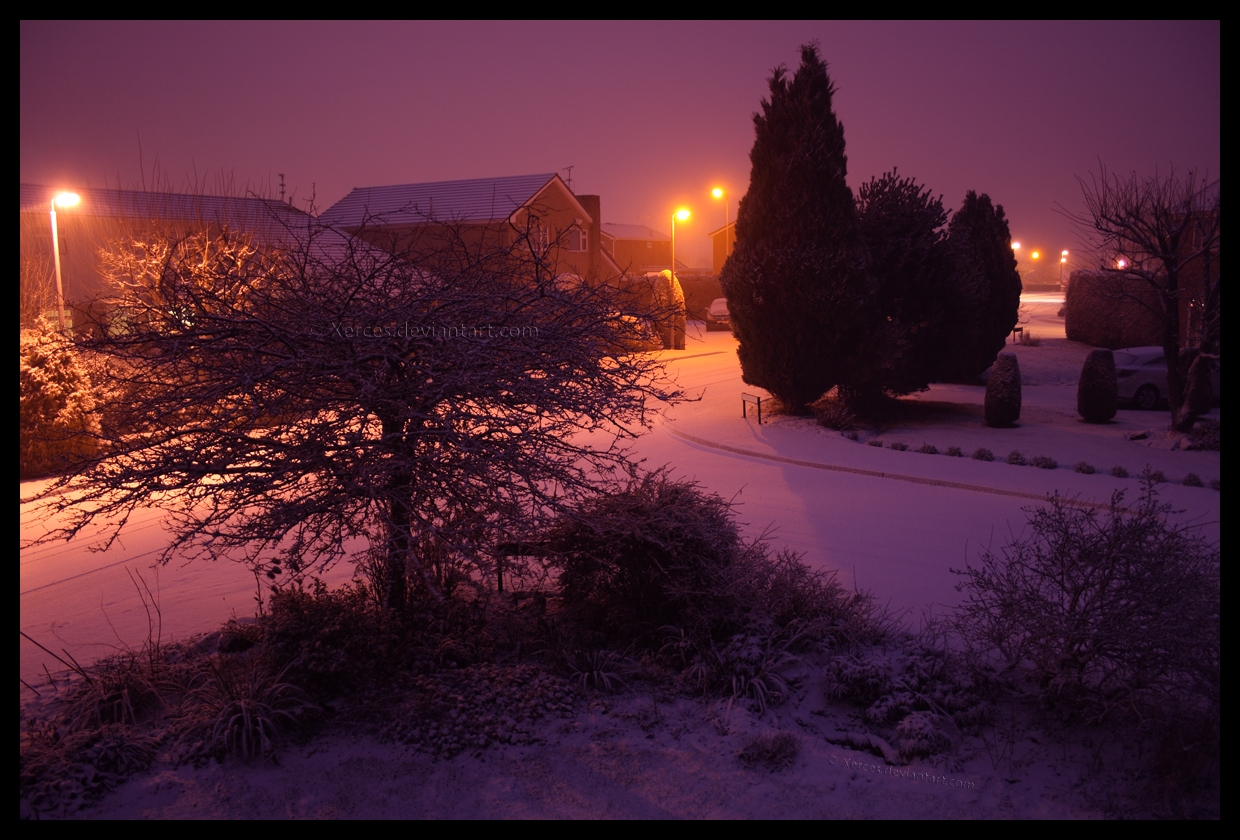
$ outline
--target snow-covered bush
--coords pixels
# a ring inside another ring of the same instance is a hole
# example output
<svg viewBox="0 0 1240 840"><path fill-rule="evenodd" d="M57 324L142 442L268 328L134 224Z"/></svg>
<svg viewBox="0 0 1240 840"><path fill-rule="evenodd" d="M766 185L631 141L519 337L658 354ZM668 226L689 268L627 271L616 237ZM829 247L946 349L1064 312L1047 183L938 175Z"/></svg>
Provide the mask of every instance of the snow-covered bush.
<svg viewBox="0 0 1240 840"><path fill-rule="evenodd" d="M1079 461L1074 467L1075 472L1083 474L1094 474L1096 471L1094 467L1085 461Z"/></svg>
<svg viewBox="0 0 1240 840"><path fill-rule="evenodd" d="M1018 362L1015 355L1001 352L995 360L985 393L984 404L984 418L987 425L995 427L1004 427L1013 425L1019 418L1021 409L1021 382Z"/></svg>
<svg viewBox="0 0 1240 840"><path fill-rule="evenodd" d="M951 446L946 449L945 454L951 457L963 457L963 453L960 447L955 446Z"/></svg>
<svg viewBox="0 0 1240 840"><path fill-rule="evenodd" d="M1111 469L1111 476L1118 478L1125 478L1129 477L1128 471L1123 466L1116 466Z"/></svg>
<svg viewBox="0 0 1240 840"><path fill-rule="evenodd" d="M1011 465L1024 466L1028 465L1028 462L1024 455L1018 450L1012 450L1007 457L1006 462Z"/></svg>
<svg viewBox="0 0 1240 840"><path fill-rule="evenodd" d="M1056 460L1048 456L1043 456L1039 455L1034 457L1031 462L1032 466L1039 468L1052 470L1058 468L1058 464Z"/></svg>
<svg viewBox="0 0 1240 840"><path fill-rule="evenodd" d="M979 564L957 571L964 598L955 615L955 627L976 655L997 654L1007 669L1025 669L1034 679L1044 700L1070 713L1097 720L1114 713L1169 717L1218 709L1221 695L1220 556L1218 545L1207 542L1196 529L1169 522L1170 505L1159 503L1153 481L1147 475L1140 498L1128 506L1123 490L1115 493L1105 514L1055 494L1048 505L1031 510L1028 528L999 550L983 549Z"/></svg>
<svg viewBox="0 0 1240 840"><path fill-rule="evenodd" d="M934 444L924 443L922 445L917 451L922 454L932 454L930 455L938 454L938 449Z"/></svg>
<svg viewBox="0 0 1240 840"><path fill-rule="evenodd" d="M63 469L75 460L93 455L97 451L99 428L89 376L71 341L45 321L40 321L35 328L21 331L19 357L19 439L19 470L21 479L50 474Z"/></svg>
<svg viewBox="0 0 1240 840"><path fill-rule="evenodd" d="M793 552L773 552L765 542L745 542L733 518L730 505L718 495L701 490L694 482L674 480L663 470L633 480L625 487L599 495L559 521L538 540L560 568L558 583L567 620L609 640L634 641L653 650L665 644L668 628L676 628L691 647L730 643L737 634L752 633L758 628L771 639L804 633L819 639L828 634L870 636L871 600L844 588L834 576L811 570Z"/></svg>
<svg viewBox="0 0 1240 840"><path fill-rule="evenodd" d="M1118 408L1118 381L1113 352L1108 349L1096 349L1091 351L1084 364L1078 383L1078 412L1087 423L1106 423L1114 417Z"/></svg>
<svg viewBox="0 0 1240 840"><path fill-rule="evenodd" d="M994 461L994 454L988 449L984 447L979 447L973 454L971 457L976 460L983 461Z"/></svg>
<svg viewBox="0 0 1240 840"><path fill-rule="evenodd" d="M1203 481L1197 474L1189 472L1182 481L1183 486L1199 487L1203 487Z"/></svg>

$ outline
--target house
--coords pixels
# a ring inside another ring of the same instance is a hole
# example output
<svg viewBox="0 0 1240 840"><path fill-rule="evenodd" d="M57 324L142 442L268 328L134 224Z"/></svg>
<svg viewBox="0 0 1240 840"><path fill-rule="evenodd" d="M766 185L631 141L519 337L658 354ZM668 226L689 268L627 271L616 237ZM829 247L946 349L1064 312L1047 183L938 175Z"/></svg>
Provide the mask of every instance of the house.
<svg viewBox="0 0 1240 840"><path fill-rule="evenodd" d="M325 224L357 236L384 250L433 253L451 238L473 246L508 247L526 240L530 247L546 249L557 273L605 279L622 277L624 272L602 245L599 196L575 194L556 173L356 188L318 217Z"/></svg>
<svg viewBox="0 0 1240 840"><path fill-rule="evenodd" d="M736 223L733 221L720 228L708 234L712 242L712 270L717 275L721 273L724 263L734 250L736 238Z"/></svg>
<svg viewBox="0 0 1240 840"><path fill-rule="evenodd" d="M605 223L602 228L604 250L631 275L639 276L657 273L671 268L671 241L669 236L644 225L631 224ZM676 271L678 275L686 269L685 265L678 259Z"/></svg>
<svg viewBox="0 0 1240 840"><path fill-rule="evenodd" d="M78 187L67 190L36 184L19 184L19 245L23 318L28 299L47 298L49 283L52 297L42 309L54 308L55 282L50 214L52 198L63 191L73 191L81 198L76 205L59 209L56 215L63 290L67 308L83 310L106 290L101 251L119 241L141 239L155 232L177 236L220 229L245 230L267 245L285 242L299 229L306 229L313 217L283 202L261 198Z"/></svg>

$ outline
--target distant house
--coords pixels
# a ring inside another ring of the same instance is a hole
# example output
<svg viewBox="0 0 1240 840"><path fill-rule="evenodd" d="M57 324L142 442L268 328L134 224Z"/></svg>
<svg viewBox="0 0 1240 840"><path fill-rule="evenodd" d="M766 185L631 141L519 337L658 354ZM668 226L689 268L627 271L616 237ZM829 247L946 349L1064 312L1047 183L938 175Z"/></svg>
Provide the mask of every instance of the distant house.
<svg viewBox="0 0 1240 840"><path fill-rule="evenodd" d="M19 246L23 298L27 292L27 284L46 283L52 274L53 254L50 223L50 205L54 196L63 191L77 192L81 200L77 205L57 210L58 237L65 301L70 308L84 309L105 290L100 252L118 241L149 236L153 232L182 236L203 231L227 229L248 232L269 245L287 241L298 229L305 230L313 217L283 202L258 198L94 188L57 188L35 184L19 184Z"/></svg>
<svg viewBox="0 0 1240 840"><path fill-rule="evenodd" d="M709 233L712 243L712 270L717 275L721 273L724 263L734 250L736 238L735 228L736 224L734 220L723 227Z"/></svg>
<svg viewBox="0 0 1240 840"><path fill-rule="evenodd" d="M547 248L558 273L589 277L619 277L624 273L602 246L599 195L575 195L557 174L545 174L356 188L320 215L321 222L362 238L380 248L408 251L432 251L446 242L445 237L459 237L471 245L510 246L527 237L529 246Z"/></svg>
<svg viewBox="0 0 1240 840"><path fill-rule="evenodd" d="M638 276L657 273L671 268L671 241L669 236L644 225L634 224L605 223L602 227L604 249L631 275ZM677 260L676 272L678 276L688 269L681 260Z"/></svg>

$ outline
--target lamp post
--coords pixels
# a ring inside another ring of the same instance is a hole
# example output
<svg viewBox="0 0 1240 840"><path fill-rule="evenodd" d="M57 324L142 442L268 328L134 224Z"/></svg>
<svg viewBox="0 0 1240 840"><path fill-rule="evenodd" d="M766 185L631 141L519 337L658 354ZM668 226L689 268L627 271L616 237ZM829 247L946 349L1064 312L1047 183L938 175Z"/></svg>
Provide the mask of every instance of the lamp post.
<svg viewBox="0 0 1240 840"><path fill-rule="evenodd" d="M723 230L724 240L724 260L726 260L730 254L731 237L728 228L730 222L729 215L729 198L727 193L721 188L716 187L711 191L714 198L723 200L725 212L725 225Z"/></svg>
<svg viewBox="0 0 1240 840"><path fill-rule="evenodd" d="M80 198L77 194L69 192L63 192L56 195L50 203L50 217L57 290L59 328L62 333L66 332L65 317L65 309L58 239L56 206L67 207L79 204Z"/></svg>
<svg viewBox="0 0 1240 840"><path fill-rule="evenodd" d="M687 220L690 216L690 211L682 208L678 210L673 214L671 224L671 273L674 280L675 276L675 240L676 220L682 221Z"/></svg>
<svg viewBox="0 0 1240 840"><path fill-rule="evenodd" d="M1063 275L1067 261L1069 251L1065 249L1061 252L1060 269L1060 282L1061 290L1063 287L1064 279Z"/></svg>

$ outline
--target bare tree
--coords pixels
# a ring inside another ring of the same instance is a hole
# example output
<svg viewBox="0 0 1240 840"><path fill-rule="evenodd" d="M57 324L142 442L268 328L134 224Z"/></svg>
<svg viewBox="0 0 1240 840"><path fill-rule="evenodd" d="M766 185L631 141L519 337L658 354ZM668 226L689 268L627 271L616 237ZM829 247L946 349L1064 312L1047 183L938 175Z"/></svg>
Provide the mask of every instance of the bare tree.
<svg viewBox="0 0 1240 840"><path fill-rule="evenodd" d="M1165 176L1116 175L1102 167L1087 180L1080 179L1086 208L1080 213L1065 212L1094 251L1102 268L1116 270L1118 279L1135 281L1153 294L1131 297L1155 313L1161 324L1173 429L1189 432L1197 418L1210 409L1209 366L1220 358L1220 183L1190 171L1181 176L1173 169ZM1187 319L1188 331L1182 329L1182 317Z"/></svg>
<svg viewBox="0 0 1240 840"><path fill-rule="evenodd" d="M435 590L428 554L440 559L445 546L487 569L487 550L498 535L518 534L582 497L609 471L629 469L623 441L649 427L660 403L680 397L653 357L631 352L646 321L619 283L557 277L550 249L527 229L477 237L461 226L441 223L394 254L308 221L298 230L284 228L278 248L233 231L123 243L106 255L113 292L86 346L105 360L103 451L40 495L51 510L67 515L67 524L44 539L68 538L94 522L107 522L104 545L112 544L136 508L153 505L164 509L174 534L162 557L231 556L273 576L317 571L345 556L350 538L370 538L370 552L356 556L387 608L402 608L410 586Z"/></svg>

